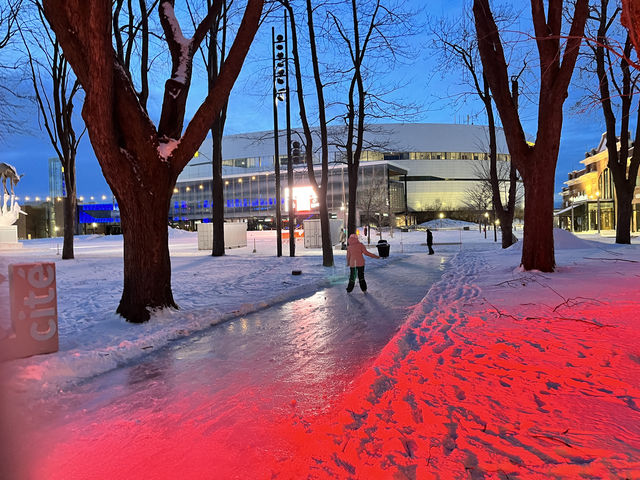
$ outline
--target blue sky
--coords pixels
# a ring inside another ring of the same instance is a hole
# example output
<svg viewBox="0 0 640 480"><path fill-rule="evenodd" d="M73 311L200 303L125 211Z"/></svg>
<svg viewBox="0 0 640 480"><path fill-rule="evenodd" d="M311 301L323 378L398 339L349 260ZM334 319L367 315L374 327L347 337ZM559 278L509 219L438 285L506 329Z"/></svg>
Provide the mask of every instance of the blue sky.
<svg viewBox="0 0 640 480"><path fill-rule="evenodd" d="M442 99L458 85L458 72L454 71L449 79L434 73L434 53L428 46L430 42L426 31L410 40L414 53L412 60L396 67L389 78L395 78L405 86L395 93L397 97L423 106L422 111L411 120L417 122L450 123L466 121L467 115L478 110L478 105L452 107L449 101ZM253 131L268 130L272 128L272 114L270 100L271 85L269 81L271 25L267 23L258 33L242 73L233 91L229 109L226 133L231 134ZM44 134L39 131L36 110L31 107L25 107L24 114L32 126L29 132L10 136L4 140L2 161L16 166L19 172L26 174L17 188L18 196L44 197L48 196L48 158L56 155ZM584 153L597 145L604 128L602 114L598 109L585 113L573 113L572 108L579 96L579 89L573 89L565 104L565 115L561 146L556 173L556 192L560 191L569 171L581 168L580 160L584 158ZM77 158L77 175L78 195L83 197L110 195L109 191L86 134L80 146ZM431 0L428 6L428 13L433 16L460 15L463 2ZM193 110L206 90L206 80L202 72L195 72L189 104ZM156 120L161 98L163 82L154 85L150 105L151 116ZM526 131L535 136L536 126L535 110L523 122ZM422 1L414 0L405 4L425 7ZM526 29L530 26L522 19L518 28ZM519 1L520 6L526 13L525 2Z"/></svg>

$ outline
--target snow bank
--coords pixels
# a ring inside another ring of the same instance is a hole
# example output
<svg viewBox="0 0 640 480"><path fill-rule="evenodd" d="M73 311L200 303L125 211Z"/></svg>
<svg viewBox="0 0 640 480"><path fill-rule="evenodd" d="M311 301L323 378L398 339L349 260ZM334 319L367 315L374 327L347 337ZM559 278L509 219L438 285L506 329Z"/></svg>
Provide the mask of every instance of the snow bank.
<svg viewBox="0 0 640 480"><path fill-rule="evenodd" d="M553 229L554 241L554 248L556 251L566 249L587 249L597 247L598 244L591 241L580 238L571 232L563 229L555 228ZM523 242L519 241L507 249L510 251L522 251Z"/></svg>
<svg viewBox="0 0 640 480"><path fill-rule="evenodd" d="M434 219L417 225L417 227L435 229L445 229L443 228L454 229L452 228L458 229L466 227L473 228L477 228L479 224L465 221L446 218L442 219Z"/></svg>

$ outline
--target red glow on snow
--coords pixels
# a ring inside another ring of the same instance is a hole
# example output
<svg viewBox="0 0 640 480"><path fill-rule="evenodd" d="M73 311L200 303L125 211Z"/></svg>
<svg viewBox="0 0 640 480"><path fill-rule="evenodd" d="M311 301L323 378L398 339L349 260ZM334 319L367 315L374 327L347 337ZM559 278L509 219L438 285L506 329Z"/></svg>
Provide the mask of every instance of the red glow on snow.
<svg viewBox="0 0 640 480"><path fill-rule="evenodd" d="M451 295L457 300L418 308L376 360L353 384L335 382L342 377L340 358L327 355L323 371L306 370L304 361L296 378L274 379L273 383L257 389L241 375L225 378L226 386L222 391L203 391L195 379L180 386L165 384L156 397L144 391L128 405L105 406L109 415L92 414L71 423L73 427L34 432L28 442L32 458L20 457L20 463L31 467L25 479L272 479L332 478L359 479L571 479L640 478L640 339L638 297L634 284L620 290L615 304L585 299L572 302L569 309L545 305L548 297L536 297L537 285L527 286L525 304L511 298L523 294L505 289L486 289L479 295L467 285ZM291 337L291 348L302 357L311 350L322 352L329 340L304 322L307 315L324 315L330 323L332 310L323 308L323 298L314 296L298 310L300 334Z"/></svg>
<svg viewBox="0 0 640 480"><path fill-rule="evenodd" d="M138 478L241 479L296 478L423 479L450 478L476 478L609 478L613 471L620 478L640 478L640 395L637 312L621 303L613 313L609 305L591 307L604 325L608 318L627 318L626 322L612 326L598 326L574 320L548 319L518 320L485 312L457 316L450 311L418 329L407 325L389 345L373 367L343 397L331 392L330 380L313 398L283 398L267 408L259 408L255 396L278 397L278 392L241 390L223 410L212 415L196 392L187 392L166 410L157 410L152 404L136 410L139 420L124 409L118 419L105 423L87 423L81 430L60 432L48 455L34 466L33 478L61 479ZM574 310L574 317L595 315ZM317 408L326 399L330 408Z"/></svg>

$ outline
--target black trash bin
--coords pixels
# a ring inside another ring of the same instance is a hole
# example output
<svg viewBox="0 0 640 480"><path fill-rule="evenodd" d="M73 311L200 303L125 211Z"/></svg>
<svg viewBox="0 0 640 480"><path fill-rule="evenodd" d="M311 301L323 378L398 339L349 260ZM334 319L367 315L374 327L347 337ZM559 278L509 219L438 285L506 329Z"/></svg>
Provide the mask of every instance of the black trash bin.
<svg viewBox="0 0 640 480"><path fill-rule="evenodd" d="M390 246L386 240L379 240L377 244L377 247L379 256L385 258L389 256Z"/></svg>

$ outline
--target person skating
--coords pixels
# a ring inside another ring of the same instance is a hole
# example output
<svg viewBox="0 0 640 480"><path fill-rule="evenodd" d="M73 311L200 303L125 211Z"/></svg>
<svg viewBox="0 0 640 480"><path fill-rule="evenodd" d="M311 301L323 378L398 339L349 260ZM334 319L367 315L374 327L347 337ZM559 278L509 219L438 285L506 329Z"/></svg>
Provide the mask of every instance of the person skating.
<svg viewBox="0 0 640 480"><path fill-rule="evenodd" d="M433 235L430 229L427 229L427 244L429 251L429 255L433 255L434 253L434 251L432 247L433 241Z"/></svg>
<svg viewBox="0 0 640 480"><path fill-rule="evenodd" d="M379 256L368 251L364 244L360 242L356 234L351 234L348 239L347 256L346 254L347 264L350 268L350 275L347 288L347 292L351 292L355 286L356 274L358 278L360 287L363 292L366 292L367 287L364 275L365 260L363 255L366 255L372 258L380 258Z"/></svg>
<svg viewBox="0 0 640 480"><path fill-rule="evenodd" d="M346 250L346 242L347 238L346 236L346 232L344 228L341 228L340 232L340 236L339 240L341 244L341 250Z"/></svg>

